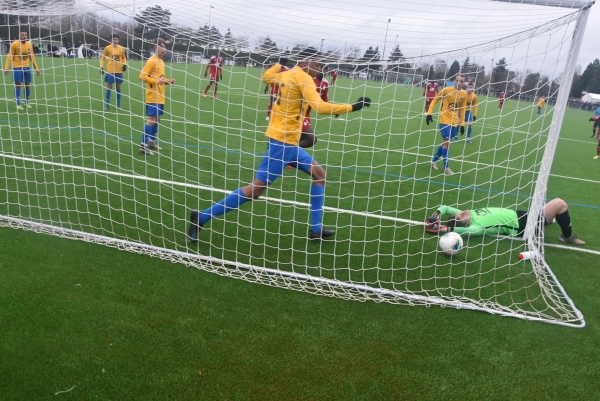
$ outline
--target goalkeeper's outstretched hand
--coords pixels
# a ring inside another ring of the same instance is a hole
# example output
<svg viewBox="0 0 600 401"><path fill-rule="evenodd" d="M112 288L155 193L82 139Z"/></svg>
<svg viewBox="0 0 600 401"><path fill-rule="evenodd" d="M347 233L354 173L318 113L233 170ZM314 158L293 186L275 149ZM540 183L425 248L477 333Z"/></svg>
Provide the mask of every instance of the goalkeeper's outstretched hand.
<svg viewBox="0 0 600 401"><path fill-rule="evenodd" d="M372 100L368 97L360 97L357 101L356 103L352 104L352 112L360 110L364 107L370 107L371 101Z"/></svg>
<svg viewBox="0 0 600 401"><path fill-rule="evenodd" d="M279 64L283 66L286 66L289 60L288 59L284 57L280 57L279 60Z"/></svg>
<svg viewBox="0 0 600 401"><path fill-rule="evenodd" d="M460 130L461 135L464 135L465 131L465 127L463 125L462 127L461 125Z"/></svg>
<svg viewBox="0 0 600 401"><path fill-rule="evenodd" d="M105 75L103 74L105 73L103 68L101 68L101 75Z"/></svg>
<svg viewBox="0 0 600 401"><path fill-rule="evenodd" d="M125 72L127 68L126 64L125 66L124 64L122 67L122 72Z"/></svg>
<svg viewBox="0 0 600 401"><path fill-rule="evenodd" d="M433 119L431 114L428 114L426 117L426 124L428 125L433 122Z"/></svg>
<svg viewBox="0 0 600 401"><path fill-rule="evenodd" d="M592 122L594 121L594 118L589 118L589 121Z"/></svg>
<svg viewBox="0 0 600 401"><path fill-rule="evenodd" d="M441 215L440 215L439 211L436 211L433 215L427 218L425 222L425 231L431 233L436 233L444 231L446 227L441 225L440 220Z"/></svg>

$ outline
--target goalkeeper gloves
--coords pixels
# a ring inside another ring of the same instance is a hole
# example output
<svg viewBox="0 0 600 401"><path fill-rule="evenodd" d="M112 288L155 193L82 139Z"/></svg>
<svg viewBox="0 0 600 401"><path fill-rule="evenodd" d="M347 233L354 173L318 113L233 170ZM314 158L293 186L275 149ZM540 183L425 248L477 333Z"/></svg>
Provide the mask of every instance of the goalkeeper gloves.
<svg viewBox="0 0 600 401"><path fill-rule="evenodd" d="M441 229L445 227L440 224L440 219L441 215L439 211L436 211L433 215L427 218L425 222L425 231L431 233L436 233L440 232Z"/></svg>
<svg viewBox="0 0 600 401"><path fill-rule="evenodd" d="M477 117L475 116L473 116L473 121L476 121Z"/></svg>
<svg viewBox="0 0 600 401"><path fill-rule="evenodd" d="M127 66L125 65L122 66L122 71L125 72L127 68Z"/></svg>
<svg viewBox="0 0 600 401"><path fill-rule="evenodd" d="M207 72L205 71L204 77L206 78L207 76Z"/></svg>
<svg viewBox="0 0 600 401"><path fill-rule="evenodd" d="M105 73L103 68L101 68L101 75L105 75L103 74Z"/></svg>
<svg viewBox="0 0 600 401"><path fill-rule="evenodd" d="M594 121L594 118L590 118L589 121L592 122Z"/></svg>
<svg viewBox="0 0 600 401"><path fill-rule="evenodd" d="M269 86L267 85L264 90L264 94L267 94Z"/></svg>
<svg viewBox="0 0 600 401"><path fill-rule="evenodd" d="M461 135L464 135L465 131L465 127L463 125L462 127L461 125L460 130Z"/></svg>
<svg viewBox="0 0 600 401"><path fill-rule="evenodd" d="M364 107L369 107L371 103L371 102L370 98L366 97L360 97L357 101L356 103L352 104L352 112L360 110Z"/></svg>
<svg viewBox="0 0 600 401"><path fill-rule="evenodd" d="M426 117L426 124L429 125L432 121L433 123L433 120L432 115L428 114Z"/></svg>
<svg viewBox="0 0 600 401"><path fill-rule="evenodd" d="M287 65L288 61L288 59L284 57L280 57L279 62L280 65L285 66Z"/></svg>
<svg viewBox="0 0 600 401"><path fill-rule="evenodd" d="M220 80L223 80L223 77L221 73L220 78Z"/></svg>

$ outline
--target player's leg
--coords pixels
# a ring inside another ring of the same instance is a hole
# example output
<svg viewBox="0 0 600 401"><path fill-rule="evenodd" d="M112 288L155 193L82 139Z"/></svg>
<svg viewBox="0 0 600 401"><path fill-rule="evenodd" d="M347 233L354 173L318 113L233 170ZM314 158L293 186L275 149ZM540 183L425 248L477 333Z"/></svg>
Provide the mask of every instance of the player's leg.
<svg viewBox="0 0 600 401"><path fill-rule="evenodd" d="M33 107L29 104L30 92L30 86L32 79L31 69L28 69L24 71L24 76L25 96L25 107L29 108Z"/></svg>
<svg viewBox="0 0 600 401"><path fill-rule="evenodd" d="M159 109L158 104L146 104L146 113L148 117L146 122L144 126L143 135L141 145L139 150L143 153L148 155L152 155L153 153L149 148L148 143L152 140L154 132L155 126L157 126L158 121Z"/></svg>
<svg viewBox="0 0 600 401"><path fill-rule="evenodd" d="M593 137L596 136L596 132L597 130L600 126L600 119L594 121L593 130L592 130L593 132L591 138L595 138ZM600 139L600 131L598 134Z"/></svg>
<svg viewBox="0 0 600 401"><path fill-rule="evenodd" d="M562 242L571 243L581 245L585 244L585 242L577 238L576 234L573 234L571 221L568 210L568 206L565 201L559 198L555 198L546 204L544 208L544 216L546 224L551 224L555 218L561 228L562 234L559 238Z"/></svg>
<svg viewBox="0 0 600 401"><path fill-rule="evenodd" d="M158 133L158 129L160 125L161 116L164 112L164 104L158 104L157 106L158 110L156 118L156 123L152 127L151 135L150 139L147 144L148 148L151 149L159 151L163 149L161 147L157 145L156 141Z"/></svg>
<svg viewBox="0 0 600 401"><path fill-rule="evenodd" d="M593 158L596 159L600 159L600 134L598 138L597 151L597 155Z"/></svg>
<svg viewBox="0 0 600 401"><path fill-rule="evenodd" d="M14 88L14 93L16 101L16 108L19 110L23 110L23 107L21 105L21 88L23 80L23 69L13 69L13 78L15 89Z"/></svg>
<svg viewBox="0 0 600 401"><path fill-rule="evenodd" d="M443 142L438 148L430 163L432 168L437 170L438 168L436 164L437 160L441 157L444 161L444 170L450 170L448 166L448 157L449 153L450 139L452 132L453 126L446 124L439 124L440 134L443 138Z"/></svg>
<svg viewBox="0 0 600 401"><path fill-rule="evenodd" d="M309 148L315 145L317 141L317 138L315 133L311 126L309 121L308 125L305 127L303 124L303 128L301 133L301 137L299 143L299 147L305 149Z"/></svg>
<svg viewBox="0 0 600 401"><path fill-rule="evenodd" d="M471 111L465 111L465 121L467 124L467 136L466 141L467 143L471 143L472 123L472 115Z"/></svg>
<svg viewBox="0 0 600 401"><path fill-rule="evenodd" d="M326 178L326 171L303 149L298 147L298 154L297 161L298 169L306 173L312 177L313 181L310 190L310 210L311 224L309 237L312 239L321 239L329 237L335 234L335 230L327 230L323 228L322 223L323 208L325 197L324 193Z"/></svg>
<svg viewBox="0 0 600 401"><path fill-rule="evenodd" d="M218 87L218 82L219 81L215 80L214 87L213 97L216 99L218 99L217 93Z"/></svg>
<svg viewBox="0 0 600 401"><path fill-rule="evenodd" d="M122 74L117 74L116 81L116 85L115 83L116 89L116 94L117 108L120 108L121 106L121 84L123 81Z"/></svg>
<svg viewBox="0 0 600 401"><path fill-rule="evenodd" d="M105 95L105 109L107 110L109 109L110 101L113 85L115 82L115 78L113 74L111 73L106 73L105 76L105 82L107 83L107 87Z"/></svg>
<svg viewBox="0 0 600 401"><path fill-rule="evenodd" d="M295 152L285 152L289 148L297 148L297 147L273 140L269 140L267 151L260 164L254 180L248 185L237 189L220 201L212 206L202 211L192 211L190 215L190 224L188 234L192 242L196 241L198 233L201 227L212 219L225 213L238 208L250 200L256 199L262 195L267 187L283 174L284 165L287 164L286 159L291 159L288 161L296 161Z"/></svg>
<svg viewBox="0 0 600 401"><path fill-rule="evenodd" d="M206 97L208 91L212 85L214 81L212 74L209 78L209 82L205 89L203 93L203 97Z"/></svg>

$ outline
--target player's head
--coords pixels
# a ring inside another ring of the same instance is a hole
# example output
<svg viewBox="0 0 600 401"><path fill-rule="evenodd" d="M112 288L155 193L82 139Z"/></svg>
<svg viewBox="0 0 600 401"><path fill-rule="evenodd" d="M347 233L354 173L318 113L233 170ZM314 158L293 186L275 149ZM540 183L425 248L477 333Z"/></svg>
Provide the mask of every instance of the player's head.
<svg viewBox="0 0 600 401"><path fill-rule="evenodd" d="M166 43L164 39L159 37L155 46L155 50L157 57L162 58L166 51Z"/></svg>
<svg viewBox="0 0 600 401"><path fill-rule="evenodd" d="M468 94L469 94L473 93L474 89L474 87L473 83L468 83L466 89Z"/></svg>
<svg viewBox="0 0 600 401"><path fill-rule="evenodd" d="M454 78L454 84L456 88L462 88L463 85L465 81L465 77L463 75L459 74L456 74Z"/></svg>
<svg viewBox="0 0 600 401"><path fill-rule="evenodd" d="M449 228L460 227L468 227L471 223L471 218L472 218L470 210L465 210L450 216L446 224Z"/></svg>
<svg viewBox="0 0 600 401"><path fill-rule="evenodd" d="M116 46L117 45L119 44L119 36L116 34L115 33L112 37L112 44Z"/></svg>
<svg viewBox="0 0 600 401"><path fill-rule="evenodd" d="M298 66L306 72L312 77L316 77L319 72L322 72L323 66L320 60L320 54L315 48L311 47L307 47L299 52L296 56L298 62Z"/></svg>
<svg viewBox="0 0 600 401"><path fill-rule="evenodd" d="M324 74L323 72L319 72L316 76L316 78L320 81L322 81L324 78Z"/></svg>
<svg viewBox="0 0 600 401"><path fill-rule="evenodd" d="M23 42L27 41L28 37L28 35L26 31L21 31L19 37L22 42Z"/></svg>

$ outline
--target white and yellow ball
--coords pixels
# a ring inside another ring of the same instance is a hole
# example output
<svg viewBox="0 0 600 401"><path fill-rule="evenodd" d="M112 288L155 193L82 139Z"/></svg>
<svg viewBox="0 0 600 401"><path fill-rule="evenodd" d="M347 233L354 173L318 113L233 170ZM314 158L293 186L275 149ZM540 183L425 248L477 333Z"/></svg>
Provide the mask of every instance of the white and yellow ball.
<svg viewBox="0 0 600 401"><path fill-rule="evenodd" d="M439 248L445 253L449 255L454 255L458 253L463 246L463 241L462 237L458 234L454 232L448 232L442 236L439 240Z"/></svg>

